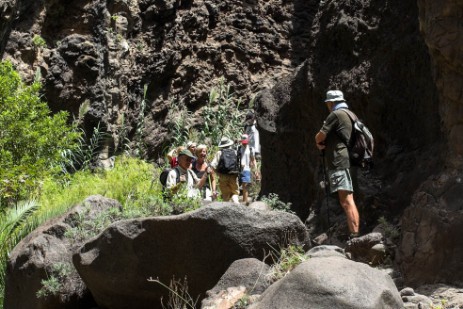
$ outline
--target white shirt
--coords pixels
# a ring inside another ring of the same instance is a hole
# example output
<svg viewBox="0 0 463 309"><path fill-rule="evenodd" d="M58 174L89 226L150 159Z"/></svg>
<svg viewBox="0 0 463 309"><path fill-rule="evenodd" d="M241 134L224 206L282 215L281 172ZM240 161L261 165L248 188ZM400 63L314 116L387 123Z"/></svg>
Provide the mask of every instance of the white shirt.
<svg viewBox="0 0 463 309"><path fill-rule="evenodd" d="M180 175L187 175L186 187L187 193L187 197L192 198L201 197L200 190L194 186L200 181L200 180L193 171L189 169L187 170L186 170L179 166L175 167L180 171ZM169 173L167 177L166 184L166 188L170 189L171 188L177 185L177 172L174 167Z"/></svg>
<svg viewBox="0 0 463 309"><path fill-rule="evenodd" d="M254 123L252 126L247 126L246 128L246 132L245 132L249 137L249 146L253 148L254 148L256 154L261 152L259 131L258 131L256 127L255 122Z"/></svg>
<svg viewBox="0 0 463 309"><path fill-rule="evenodd" d="M244 171L250 171L251 169L251 165L250 167L251 161L251 156L253 157L255 156L254 149L248 146L247 144L246 146L242 145L240 148L241 160L241 170Z"/></svg>

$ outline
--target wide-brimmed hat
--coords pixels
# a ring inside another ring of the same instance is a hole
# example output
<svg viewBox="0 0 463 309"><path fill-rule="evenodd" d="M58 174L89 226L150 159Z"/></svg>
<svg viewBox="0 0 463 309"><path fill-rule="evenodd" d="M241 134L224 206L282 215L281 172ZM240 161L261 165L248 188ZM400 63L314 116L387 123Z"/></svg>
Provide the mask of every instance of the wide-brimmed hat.
<svg viewBox="0 0 463 309"><path fill-rule="evenodd" d="M345 101L343 94L343 92L339 90L331 90L326 92L326 98L324 102L338 102Z"/></svg>
<svg viewBox="0 0 463 309"><path fill-rule="evenodd" d="M221 141L220 141L218 146L219 148L223 148L233 145L234 143L230 138L226 137L222 137Z"/></svg>
<svg viewBox="0 0 463 309"><path fill-rule="evenodd" d="M196 157L192 154L190 150L186 149L182 150L178 155L179 157L183 155L187 156L193 159L196 159Z"/></svg>

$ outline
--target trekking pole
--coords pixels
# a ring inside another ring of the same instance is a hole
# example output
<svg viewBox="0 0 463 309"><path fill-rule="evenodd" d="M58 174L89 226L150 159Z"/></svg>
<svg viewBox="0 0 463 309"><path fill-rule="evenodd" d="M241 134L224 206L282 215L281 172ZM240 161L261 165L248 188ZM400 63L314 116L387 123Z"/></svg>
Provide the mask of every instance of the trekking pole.
<svg viewBox="0 0 463 309"><path fill-rule="evenodd" d="M329 190L329 183L327 178L325 162L325 151L323 148L321 151L321 164L323 172L323 187L325 191L325 198L326 204L327 218L329 228L331 226L330 221L329 206L328 202Z"/></svg>

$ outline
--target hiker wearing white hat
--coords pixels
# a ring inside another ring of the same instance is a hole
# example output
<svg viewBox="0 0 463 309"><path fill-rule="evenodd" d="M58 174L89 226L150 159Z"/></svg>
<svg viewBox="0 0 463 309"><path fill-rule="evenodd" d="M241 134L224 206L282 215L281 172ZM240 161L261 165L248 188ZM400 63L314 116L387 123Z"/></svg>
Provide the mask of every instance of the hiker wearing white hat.
<svg viewBox="0 0 463 309"><path fill-rule="evenodd" d="M234 203L239 204L239 192L238 177L239 171L237 151L231 147L235 144L229 137L223 137L218 145L219 151L215 155L211 163L212 167L219 177L219 186L221 193L222 201L228 201L231 199Z"/></svg>
<svg viewBox="0 0 463 309"><path fill-rule="evenodd" d="M353 190L353 183L350 170L351 166L346 141L350 140L353 128L351 120L348 113L342 110L348 110L348 106L341 90L328 90L326 96L325 103L330 113L324 122L322 127L315 137L316 146L322 153L324 161L326 157L326 162L328 177L327 179L331 193L338 192L339 201L347 217L347 224L350 234L349 238L355 237L359 235L359 214L354 199Z"/></svg>

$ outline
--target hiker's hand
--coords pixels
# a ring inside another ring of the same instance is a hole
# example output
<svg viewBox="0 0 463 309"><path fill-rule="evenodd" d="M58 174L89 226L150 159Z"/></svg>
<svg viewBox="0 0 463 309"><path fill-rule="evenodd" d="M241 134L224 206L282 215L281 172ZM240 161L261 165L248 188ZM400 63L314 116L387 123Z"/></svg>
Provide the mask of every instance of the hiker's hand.
<svg viewBox="0 0 463 309"><path fill-rule="evenodd" d="M216 200L218 195L217 191L213 191L212 194L212 200Z"/></svg>
<svg viewBox="0 0 463 309"><path fill-rule="evenodd" d="M325 149L326 147L324 143L325 142L321 142L316 144L318 149L321 150Z"/></svg>
<svg viewBox="0 0 463 309"><path fill-rule="evenodd" d="M179 179L181 183L182 182L186 182L186 175L180 175Z"/></svg>
<svg viewBox="0 0 463 309"><path fill-rule="evenodd" d="M211 167L207 167L206 169L206 173L209 174L211 174L213 170L212 169Z"/></svg>

